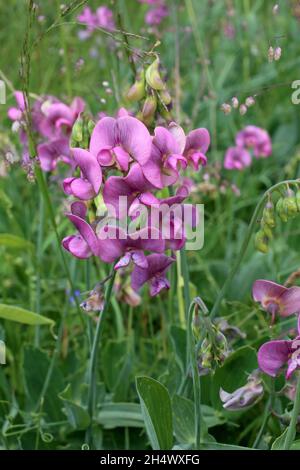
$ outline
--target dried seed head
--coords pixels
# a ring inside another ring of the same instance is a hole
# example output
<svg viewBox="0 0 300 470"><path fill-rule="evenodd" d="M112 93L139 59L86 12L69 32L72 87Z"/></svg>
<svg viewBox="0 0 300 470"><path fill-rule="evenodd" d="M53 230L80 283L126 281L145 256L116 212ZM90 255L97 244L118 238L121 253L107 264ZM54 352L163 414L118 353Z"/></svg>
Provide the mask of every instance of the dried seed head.
<svg viewBox="0 0 300 470"><path fill-rule="evenodd" d="M227 103L223 103L221 107L221 109L224 113L226 115L230 114L232 109L230 105Z"/></svg>

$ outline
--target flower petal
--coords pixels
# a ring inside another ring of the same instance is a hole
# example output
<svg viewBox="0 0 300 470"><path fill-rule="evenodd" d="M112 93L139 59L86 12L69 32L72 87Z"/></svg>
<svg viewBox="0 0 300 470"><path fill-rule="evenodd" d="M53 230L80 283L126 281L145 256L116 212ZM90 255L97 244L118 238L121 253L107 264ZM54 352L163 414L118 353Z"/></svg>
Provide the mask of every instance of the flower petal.
<svg viewBox="0 0 300 470"><path fill-rule="evenodd" d="M97 160L91 153L86 150L79 148L73 148L72 151L73 156L76 163L80 168L83 175L86 179L92 186L96 196L100 189L102 181L102 173L101 168Z"/></svg>
<svg viewBox="0 0 300 470"><path fill-rule="evenodd" d="M135 160L142 165L146 163L150 159L152 143L151 137L148 130L144 124L136 118L129 116L125 116L117 120L117 132L116 130L117 143L121 145L133 158Z"/></svg>
<svg viewBox="0 0 300 470"><path fill-rule="evenodd" d="M91 136L90 145L90 151L96 158L101 150L106 149L113 148L116 144L115 133L116 119L109 117L104 117L98 122L93 131Z"/></svg>
<svg viewBox="0 0 300 470"><path fill-rule="evenodd" d="M258 352L258 363L261 370L270 376L275 377L279 373L281 368L288 362L289 355L291 350L291 341L283 340L276 340L265 343L261 346Z"/></svg>
<svg viewBox="0 0 300 470"><path fill-rule="evenodd" d="M282 294L288 290L287 288L272 281L266 280L256 280L253 285L252 291L253 299L257 302L263 302L267 299L271 298L272 299L278 299Z"/></svg>
<svg viewBox="0 0 300 470"><path fill-rule="evenodd" d="M300 287L296 286L286 289L283 293L280 298L280 314L285 317L294 314L299 314L300 312Z"/></svg>

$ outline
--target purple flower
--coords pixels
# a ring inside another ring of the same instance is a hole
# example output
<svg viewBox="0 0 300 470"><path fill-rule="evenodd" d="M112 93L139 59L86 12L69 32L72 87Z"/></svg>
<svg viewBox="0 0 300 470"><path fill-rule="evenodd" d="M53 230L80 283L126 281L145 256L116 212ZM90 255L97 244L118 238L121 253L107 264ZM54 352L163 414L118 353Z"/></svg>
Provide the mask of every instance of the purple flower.
<svg viewBox="0 0 300 470"><path fill-rule="evenodd" d="M167 6L163 4L160 5L154 8L149 9L145 16L145 23L152 26L157 25L159 25L163 20L163 19L169 15L169 10Z"/></svg>
<svg viewBox="0 0 300 470"><path fill-rule="evenodd" d="M99 248L97 236L92 228L85 220L87 213L87 208L83 202L74 202L71 206L71 213L66 215L76 228L78 232L78 234L70 236L64 238L62 242L63 247L68 251L74 256L78 258L84 259L88 258L93 255L98 256L99 252Z"/></svg>
<svg viewBox="0 0 300 470"><path fill-rule="evenodd" d="M273 322L277 314L283 317L286 317L300 312L300 287L295 286L290 288L285 287L268 280L258 280L254 282L252 291L253 299L261 304L262 308L272 315Z"/></svg>
<svg viewBox="0 0 300 470"><path fill-rule="evenodd" d="M119 218L123 218L127 213L127 209L129 212L132 205L136 206L137 203L151 203L156 200L150 191L155 189L145 177L140 164L134 163L131 167L126 177L114 176L110 176L104 184L103 193L104 202L114 207L116 216ZM120 204L120 197L126 197L127 205L125 215Z"/></svg>
<svg viewBox="0 0 300 470"><path fill-rule="evenodd" d="M248 408L253 405L257 403L264 393L264 389L258 374L254 372L249 377L246 385L243 386L231 393L228 393L221 389L219 394L221 400L223 404L223 408L230 411L239 411L243 409Z"/></svg>
<svg viewBox="0 0 300 470"><path fill-rule="evenodd" d="M179 176L178 168L183 167L184 169L187 165L186 158L181 153L179 144L173 134L169 130L162 127L155 128L152 146L151 157L146 164L143 165L143 171L145 176L151 184L157 188L162 188L173 184L178 180Z"/></svg>
<svg viewBox="0 0 300 470"><path fill-rule="evenodd" d="M255 126L250 125L246 127L236 135L236 146L241 147L252 149L254 156L258 158L261 157L266 158L272 154L272 145L270 137L267 131Z"/></svg>
<svg viewBox="0 0 300 470"><path fill-rule="evenodd" d="M298 317L298 336L293 340L273 340L266 343L261 346L258 352L258 361L260 369L267 374L273 377L278 375L283 367L287 366L286 376L287 380L291 377L294 371L300 368L300 317Z"/></svg>
<svg viewBox="0 0 300 470"><path fill-rule="evenodd" d="M133 290L138 291L147 281L150 285L150 295L154 296L160 293L161 290L170 288L170 284L166 276L166 271L174 261L174 259L163 254L152 254L147 257L148 264L148 268L144 269L136 265L132 273L131 279L131 283Z"/></svg>
<svg viewBox="0 0 300 470"><path fill-rule="evenodd" d="M131 161L136 161L142 165L146 164L150 158L151 154L151 137L145 125L136 118L130 116L126 116L116 119L109 117L105 117L98 122L92 134L90 144L90 151L98 160L101 166L115 166L122 171L127 172Z"/></svg>
<svg viewBox="0 0 300 470"><path fill-rule="evenodd" d="M86 258L92 255L99 257L103 262L112 263L118 260L115 269L127 267L131 261L137 266L144 268L148 268L148 258L145 256L144 251L153 251L161 254L165 249L165 243L157 229L147 227L129 234L120 228L113 226L101 225L93 227L86 222L86 207L84 203L80 202L74 202L71 207L71 213L66 215L76 228L79 234L66 237L62 243L64 248L78 258Z"/></svg>
<svg viewBox="0 0 300 470"><path fill-rule="evenodd" d="M17 90L14 94L17 105L17 107L13 107L9 108L8 113L8 117L13 121L18 121L20 122L23 117L23 114L25 110L25 103L24 99L23 92Z"/></svg>
<svg viewBox="0 0 300 470"><path fill-rule="evenodd" d="M39 144L37 148L38 155L42 170L48 172L53 171L56 167L58 161L60 160L72 167L73 165L73 161L71 157L69 143L69 138L62 138Z"/></svg>
<svg viewBox="0 0 300 470"><path fill-rule="evenodd" d="M78 21L86 26L88 31L92 32L97 26L97 23L96 18L90 7L86 6L81 13L77 18Z"/></svg>
<svg viewBox="0 0 300 470"><path fill-rule="evenodd" d="M75 97L70 106L57 100L53 102L51 98L48 100L40 102L40 111L43 115L43 120L39 114L35 120L37 123L37 127L40 134L49 139L62 136L62 134L69 136L73 126L80 114L84 111L85 105L84 101L81 98ZM38 113L37 108L34 113Z"/></svg>
<svg viewBox="0 0 300 470"><path fill-rule="evenodd" d="M74 196L82 200L88 200L94 198L98 193L100 189L102 181L102 170L96 158L88 151L80 148L73 148L72 153L76 166L80 167L81 173L80 177L74 177L66 178L63 183L64 190L66 194Z"/></svg>
<svg viewBox="0 0 300 470"><path fill-rule="evenodd" d="M231 147L227 149L225 156L224 163L224 167L229 170L242 170L246 167L250 167L252 161L250 153L245 149L241 147Z"/></svg>
<svg viewBox="0 0 300 470"><path fill-rule="evenodd" d="M206 152L207 152L210 145L210 136L208 131L204 128L199 128L192 131L186 136L183 130L180 126L173 122L169 125L169 129L172 134L177 142L179 146L180 151L186 159L188 165L190 165L194 170L198 171L200 165L205 166L207 162Z"/></svg>
<svg viewBox="0 0 300 470"><path fill-rule="evenodd" d="M111 31L115 29L115 26L113 17L113 13L109 8L105 6L100 6L96 11L96 15L95 13L96 19L96 23L98 27Z"/></svg>

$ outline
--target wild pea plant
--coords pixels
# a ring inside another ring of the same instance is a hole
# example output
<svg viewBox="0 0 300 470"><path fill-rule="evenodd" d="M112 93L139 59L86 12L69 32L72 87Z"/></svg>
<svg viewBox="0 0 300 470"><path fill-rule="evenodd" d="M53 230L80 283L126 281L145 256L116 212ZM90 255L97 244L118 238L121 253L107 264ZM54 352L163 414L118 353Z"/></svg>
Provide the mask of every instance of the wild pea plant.
<svg viewBox="0 0 300 470"><path fill-rule="evenodd" d="M274 161L286 133L292 133L292 124L276 138L274 127L281 129L282 114L274 106L274 122L269 121L273 105L263 114L262 99L268 104L268 94L273 91L269 76L274 77L285 58L284 35L274 35L262 52L253 42L256 12L245 1L240 16L249 22L248 41L252 56L244 54L241 63L244 86L239 86L240 74L233 75L230 64L236 39L242 42L244 24L230 1L222 8L215 2L203 2L204 8L220 22L228 61L221 58L222 40L207 47L204 34L213 35L208 24L199 29L198 18L208 17L195 1L175 2L159 1L115 1L111 6L80 0L57 6L57 16L49 23L41 5L24 0L27 15L21 58L21 77L17 91L1 70L10 92L7 120L14 138L0 138L4 164L2 198L8 234L1 226L5 268L13 283L4 283L0 315L5 321L2 333L6 351L6 363L0 370L2 449L197 449L298 449L297 429L300 412L300 337L299 326L300 298L297 233L293 233L300 210L299 161L297 151L282 171ZM39 50L59 31L62 83L57 84L56 95L44 85L37 94L35 62L39 57ZM298 17L296 6L289 8L278 4L267 10L273 22L283 28ZM203 230L198 205L205 202L205 243L202 250L189 251L189 234ZM132 33L131 16L137 10L142 26L138 34ZM70 62L76 48L88 51L88 58L77 57L72 67ZM10 181L20 183L26 203L22 204ZM93 74L86 72L87 88L80 76L95 61ZM13 213L18 211L25 214L21 227ZM26 256L11 258L8 252L12 248ZM223 87L234 76L234 87ZM16 295L15 283L20 285L21 296ZM28 326L13 328L12 321ZM175 60L169 65L170 49Z"/></svg>

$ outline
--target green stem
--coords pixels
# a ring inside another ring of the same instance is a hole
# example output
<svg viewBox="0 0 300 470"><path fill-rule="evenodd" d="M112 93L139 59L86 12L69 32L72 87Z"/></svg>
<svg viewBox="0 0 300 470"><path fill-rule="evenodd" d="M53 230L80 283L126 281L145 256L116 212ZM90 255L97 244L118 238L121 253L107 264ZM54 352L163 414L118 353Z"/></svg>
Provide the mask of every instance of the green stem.
<svg viewBox="0 0 300 470"><path fill-rule="evenodd" d="M97 382L96 379L96 368L98 352L100 340L102 329L102 325L108 309L110 302L111 295L113 287L116 272L113 268L105 294L105 300L103 309L100 313L97 322L96 330L94 336L91 354L89 367L88 374L88 382L89 386L88 391L88 410L90 417L90 425L87 431L86 436L87 441L91 448L92 440L92 427L93 417L95 409L96 389Z"/></svg>
<svg viewBox="0 0 300 470"><path fill-rule="evenodd" d="M181 270L183 278L184 301L185 305L186 318L188 317L189 307L191 302L190 298L189 277L189 271L188 267L186 251L184 247L181 251Z"/></svg>
<svg viewBox="0 0 300 470"><path fill-rule="evenodd" d="M186 319L184 301L183 297L182 290L184 286L184 281L181 270L181 252L177 250L176 255L177 277L177 285L178 303L179 315L180 327L185 328L186 323Z"/></svg>
<svg viewBox="0 0 300 470"><path fill-rule="evenodd" d="M268 198L274 191L287 184L299 184L300 180L288 180L276 184L266 191L258 203L256 207L249 225L240 251L232 268L222 288L217 297L213 307L211 311L211 319L213 319L218 312L221 302L227 291L234 277L237 272L244 257L250 241L252 235L257 223L258 218Z"/></svg>
<svg viewBox="0 0 300 470"><path fill-rule="evenodd" d="M64 28L64 24L59 28L60 32L60 38L62 46L65 70L65 79L67 95L69 100L72 98L72 83L70 69L70 63L68 49L67 40ZM61 17L60 0L56 0L57 11L59 19Z"/></svg>
<svg viewBox="0 0 300 470"><path fill-rule="evenodd" d="M285 450L290 450L296 434L296 427L298 420L298 419L300 412L300 377L299 375L298 379L296 392L294 406L292 414L291 422L290 422L283 448Z"/></svg>
<svg viewBox="0 0 300 470"><path fill-rule="evenodd" d="M196 450L200 450L200 446L203 441L204 428L204 424L201 408L201 385L196 356L195 343L192 329L193 315L195 304L193 301L190 306L188 314L187 337L187 343L189 351L191 367L192 367L193 386L194 398L195 427L195 445Z"/></svg>
<svg viewBox="0 0 300 470"><path fill-rule="evenodd" d="M37 246L36 269L36 313L40 314L41 310L41 270L43 249L42 245L43 241L44 223L44 201L40 192L39 195L39 221L37 239ZM40 328L38 325L35 330L35 347L39 347L40 337Z"/></svg>

